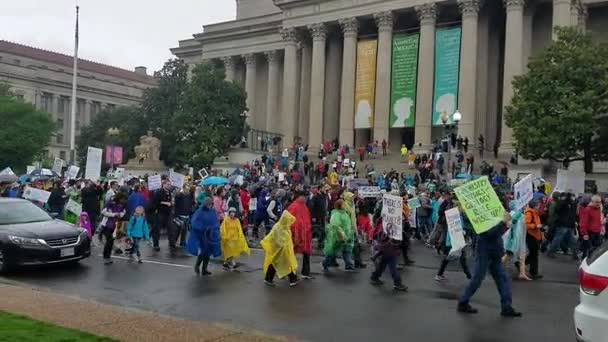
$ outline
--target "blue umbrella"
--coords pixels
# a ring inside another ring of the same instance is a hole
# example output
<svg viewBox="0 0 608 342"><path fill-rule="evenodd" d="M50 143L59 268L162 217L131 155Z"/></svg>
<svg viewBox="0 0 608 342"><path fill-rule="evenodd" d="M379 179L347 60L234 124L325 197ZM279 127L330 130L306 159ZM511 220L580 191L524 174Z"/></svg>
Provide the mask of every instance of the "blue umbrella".
<svg viewBox="0 0 608 342"><path fill-rule="evenodd" d="M205 179L201 182L198 184L202 186L211 185L219 185L228 184L229 182L228 178L216 176L212 176Z"/></svg>

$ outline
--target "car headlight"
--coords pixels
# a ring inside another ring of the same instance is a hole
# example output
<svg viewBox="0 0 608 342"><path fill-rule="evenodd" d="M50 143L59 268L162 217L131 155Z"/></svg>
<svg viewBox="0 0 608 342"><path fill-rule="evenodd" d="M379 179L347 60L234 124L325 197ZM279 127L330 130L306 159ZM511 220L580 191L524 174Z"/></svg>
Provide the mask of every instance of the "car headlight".
<svg viewBox="0 0 608 342"><path fill-rule="evenodd" d="M42 240L33 238L28 238L15 236L9 235L8 237L11 242L18 245L41 245L45 243Z"/></svg>

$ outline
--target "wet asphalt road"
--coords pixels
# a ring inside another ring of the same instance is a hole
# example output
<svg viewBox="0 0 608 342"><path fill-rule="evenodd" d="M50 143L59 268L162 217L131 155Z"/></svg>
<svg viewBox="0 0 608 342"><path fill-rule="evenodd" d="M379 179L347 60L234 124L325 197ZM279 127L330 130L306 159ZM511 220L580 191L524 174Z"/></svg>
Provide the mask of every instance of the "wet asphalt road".
<svg viewBox="0 0 608 342"><path fill-rule="evenodd" d="M572 311L578 300L578 288L576 284L576 265L564 255L554 261L541 256L541 268L546 278L537 282L513 282L514 306L525 315L520 319L504 319L499 316L500 305L497 291L490 276L470 303L480 310L480 314L469 316L456 313L457 299L467 283L456 262L447 269L448 282L440 284L432 280L440 261L433 251L414 243L412 256L417 264L402 271L402 276L409 289L408 293L394 293L388 273L384 275L385 286L377 288L369 284L370 268L355 274L348 274L336 268L330 275L321 275L320 257L312 257L312 269L317 279L300 282L296 288L290 288L286 280L277 280L278 287L272 288L264 285L262 272L263 252L253 249L251 258L243 257L239 272L225 272L217 262L210 267L212 277L196 277L192 270L193 258L180 253L170 254L166 248L156 254L146 245L144 249L145 264L129 263L120 257L114 258L114 265L103 266L99 247L94 252L95 256L81 262L80 266L60 266L31 269L0 277L0 281L19 282L97 301L147 310L188 319L226 323L308 341L404 341L481 342L574 341Z"/></svg>

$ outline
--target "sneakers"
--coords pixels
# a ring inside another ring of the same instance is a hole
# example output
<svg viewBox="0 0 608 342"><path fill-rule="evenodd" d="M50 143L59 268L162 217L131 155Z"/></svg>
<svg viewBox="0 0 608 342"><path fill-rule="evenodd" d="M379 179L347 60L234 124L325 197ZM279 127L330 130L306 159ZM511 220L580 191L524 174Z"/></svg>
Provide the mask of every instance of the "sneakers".
<svg viewBox="0 0 608 342"><path fill-rule="evenodd" d="M517 317L521 317L522 315L522 313L517 311L513 308L511 307L510 307L503 309L501 312L501 316L506 317L510 317L512 318Z"/></svg>
<svg viewBox="0 0 608 342"><path fill-rule="evenodd" d="M434 278L435 281L440 282L446 281L448 279L445 276L441 275L436 275Z"/></svg>
<svg viewBox="0 0 608 342"><path fill-rule="evenodd" d="M105 259L104 261L104 265L110 265L114 262L110 259Z"/></svg>
<svg viewBox="0 0 608 342"><path fill-rule="evenodd" d="M384 284L380 279L371 279L370 281L371 285L378 286L380 286Z"/></svg>
<svg viewBox="0 0 608 342"><path fill-rule="evenodd" d="M469 314L474 314L478 313L478 310L474 308L469 304L467 303L465 304L459 303L457 309L458 312Z"/></svg>
<svg viewBox="0 0 608 342"><path fill-rule="evenodd" d="M358 271L355 268L351 267L347 267L346 269L345 267L345 272L351 273L355 273Z"/></svg>
<svg viewBox="0 0 608 342"><path fill-rule="evenodd" d="M160 247L157 246L153 248L155 252L159 252L160 251Z"/></svg>
<svg viewBox="0 0 608 342"><path fill-rule="evenodd" d="M264 280L264 284L271 287L275 287L277 285L272 281Z"/></svg>
<svg viewBox="0 0 608 342"><path fill-rule="evenodd" d="M406 292L408 291L408 287L404 285L396 285L393 287L394 291Z"/></svg>
<svg viewBox="0 0 608 342"><path fill-rule="evenodd" d="M210 276L212 273L207 270L203 270L202 273L203 276Z"/></svg>
<svg viewBox="0 0 608 342"><path fill-rule="evenodd" d="M138 258L138 264L143 264L143 262L141 258Z"/></svg>
<svg viewBox="0 0 608 342"><path fill-rule="evenodd" d="M228 271L232 271L231 265L228 263L224 263L223 266L223 270Z"/></svg>
<svg viewBox="0 0 608 342"><path fill-rule="evenodd" d="M322 262L321 261L321 266L324 272L326 273L330 272L329 267L327 266Z"/></svg>
<svg viewBox="0 0 608 342"><path fill-rule="evenodd" d="M290 282L289 286L291 287L295 287L298 283L298 280L294 280L296 281Z"/></svg>
<svg viewBox="0 0 608 342"><path fill-rule="evenodd" d="M301 275L301 278L306 280L310 280L315 278L314 277L309 275Z"/></svg>

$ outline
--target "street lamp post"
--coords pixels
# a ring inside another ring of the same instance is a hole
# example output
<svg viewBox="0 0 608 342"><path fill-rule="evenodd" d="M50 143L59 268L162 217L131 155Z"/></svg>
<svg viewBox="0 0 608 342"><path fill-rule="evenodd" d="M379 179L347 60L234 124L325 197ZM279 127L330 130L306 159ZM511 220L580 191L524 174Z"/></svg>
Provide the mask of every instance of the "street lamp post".
<svg viewBox="0 0 608 342"><path fill-rule="evenodd" d="M116 127L112 127L107 130L107 132L110 138L111 142L111 154L110 159L111 169L113 172L114 168L114 164L115 144L115 137L119 135L120 134L120 130Z"/></svg>
<svg viewBox="0 0 608 342"><path fill-rule="evenodd" d="M447 141L448 149L448 168L447 166L448 173L450 172L451 162L451 134L453 129L455 129L455 135L458 131L458 125L462 118L462 114L457 109L456 112L452 114L452 119L454 123L450 125L449 119L449 115L447 112L443 112L441 116L441 120L443 124L444 130L444 136ZM454 175L455 171L452 166L452 172Z"/></svg>

